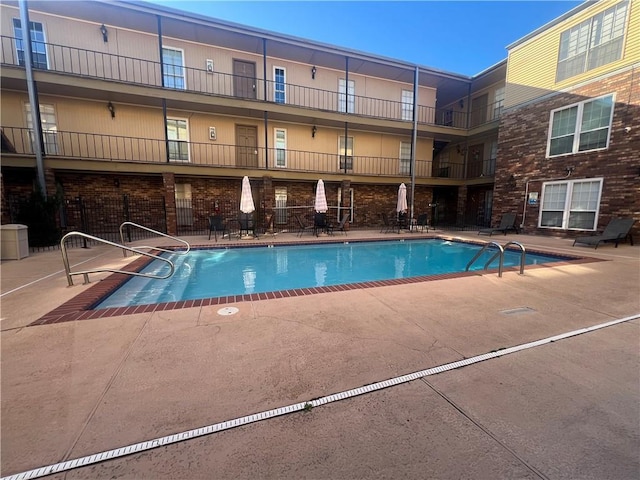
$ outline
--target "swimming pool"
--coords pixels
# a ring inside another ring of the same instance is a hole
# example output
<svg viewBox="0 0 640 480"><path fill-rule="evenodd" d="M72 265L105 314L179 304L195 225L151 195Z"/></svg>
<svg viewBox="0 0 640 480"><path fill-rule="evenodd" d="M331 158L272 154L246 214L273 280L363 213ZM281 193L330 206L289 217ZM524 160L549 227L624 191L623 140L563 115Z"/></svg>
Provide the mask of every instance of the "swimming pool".
<svg viewBox="0 0 640 480"><path fill-rule="evenodd" d="M402 241L388 241L238 248L193 249L188 255L162 254L175 263L175 274L165 281L134 276L93 308L100 309L252 294L311 288L420 277L465 271L467 264L483 245L439 239L422 239ZM564 257L526 253L527 265L566 260ZM505 267L520 265L520 252L506 250L504 261ZM141 271L162 274L168 266L155 260ZM474 264L470 270L480 270L496 250L487 250ZM497 268L498 263L496 259L491 268Z"/></svg>

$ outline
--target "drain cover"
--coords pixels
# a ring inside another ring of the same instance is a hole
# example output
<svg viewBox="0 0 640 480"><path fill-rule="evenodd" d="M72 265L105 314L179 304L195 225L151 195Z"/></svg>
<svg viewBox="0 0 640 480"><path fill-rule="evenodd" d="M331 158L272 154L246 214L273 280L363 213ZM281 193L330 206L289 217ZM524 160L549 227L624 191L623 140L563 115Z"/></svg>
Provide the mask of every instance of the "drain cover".
<svg viewBox="0 0 640 480"><path fill-rule="evenodd" d="M225 316L233 315L237 313L238 313L239 309L235 307L226 307L219 309L217 313L220 315Z"/></svg>
<svg viewBox="0 0 640 480"><path fill-rule="evenodd" d="M512 309L504 310L503 310L499 313L501 313L505 315L515 315L535 312L535 310L531 308L527 307L520 307Z"/></svg>

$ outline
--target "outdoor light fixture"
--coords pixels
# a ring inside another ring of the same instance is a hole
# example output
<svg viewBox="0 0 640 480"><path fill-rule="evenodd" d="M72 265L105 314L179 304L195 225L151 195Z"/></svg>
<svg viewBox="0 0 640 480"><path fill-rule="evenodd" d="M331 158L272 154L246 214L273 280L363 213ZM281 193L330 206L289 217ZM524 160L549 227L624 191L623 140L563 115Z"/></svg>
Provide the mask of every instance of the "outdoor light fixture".
<svg viewBox="0 0 640 480"><path fill-rule="evenodd" d="M315 137L317 131L317 127L314 125L312 128L312 138L316 138Z"/></svg>
<svg viewBox="0 0 640 480"><path fill-rule="evenodd" d="M112 119L115 118L115 108L113 104L109 100L107 107L110 112Z"/></svg>
<svg viewBox="0 0 640 480"><path fill-rule="evenodd" d="M317 70L316 66L313 66L311 70L312 78L313 79L315 79L315 77Z"/></svg>
<svg viewBox="0 0 640 480"><path fill-rule="evenodd" d="M108 31L105 25L103 23L100 27L100 33L101 31L103 38L103 40L106 44L108 41Z"/></svg>

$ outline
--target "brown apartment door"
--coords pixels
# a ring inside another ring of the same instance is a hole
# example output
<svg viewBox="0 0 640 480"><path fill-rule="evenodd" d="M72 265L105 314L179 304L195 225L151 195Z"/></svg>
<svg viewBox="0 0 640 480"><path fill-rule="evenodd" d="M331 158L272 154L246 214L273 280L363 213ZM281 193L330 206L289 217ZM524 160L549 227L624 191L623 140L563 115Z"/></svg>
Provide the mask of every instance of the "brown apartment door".
<svg viewBox="0 0 640 480"><path fill-rule="evenodd" d="M236 125L236 165L240 167L258 167L257 134L257 127L253 126Z"/></svg>
<svg viewBox="0 0 640 480"><path fill-rule="evenodd" d="M484 155L484 144L477 144L469 147L468 163L467 172L467 178L476 178L480 177L483 172Z"/></svg>
<svg viewBox="0 0 640 480"><path fill-rule="evenodd" d="M249 98L256 99L256 63L234 59L233 62L234 88L234 96L244 98Z"/></svg>
<svg viewBox="0 0 640 480"><path fill-rule="evenodd" d="M485 94L472 100L471 115L471 127L479 126L485 123L487 118L487 114L488 94Z"/></svg>

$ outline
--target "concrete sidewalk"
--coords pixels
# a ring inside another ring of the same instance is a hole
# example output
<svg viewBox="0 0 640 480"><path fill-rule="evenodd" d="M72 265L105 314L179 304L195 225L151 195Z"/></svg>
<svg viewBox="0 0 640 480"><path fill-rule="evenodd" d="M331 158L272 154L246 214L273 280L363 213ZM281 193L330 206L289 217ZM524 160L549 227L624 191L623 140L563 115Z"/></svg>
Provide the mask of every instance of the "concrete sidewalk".
<svg viewBox="0 0 640 480"><path fill-rule="evenodd" d="M601 258L602 262L528 270L523 277L508 271L501 279L494 274L431 282L241 303L237 315L219 316L216 307L202 307L24 328L27 324L90 287L67 287L59 252L40 253L20 261L2 262L2 449L1 472L3 476L311 399L526 342L640 313L640 246L571 248L571 240L509 235L530 248ZM561 478L636 478L640 477L639 319L616 326L318 408L60 474L55 478ZM73 261L116 266L128 263L119 253L97 248L73 252ZM377 236L376 232L349 232L349 238ZM295 236L282 236L272 241L291 241ZM188 241L205 244L201 236Z"/></svg>

